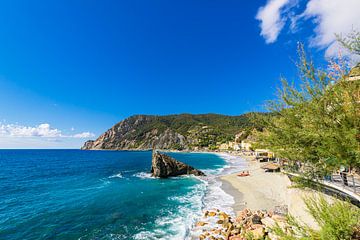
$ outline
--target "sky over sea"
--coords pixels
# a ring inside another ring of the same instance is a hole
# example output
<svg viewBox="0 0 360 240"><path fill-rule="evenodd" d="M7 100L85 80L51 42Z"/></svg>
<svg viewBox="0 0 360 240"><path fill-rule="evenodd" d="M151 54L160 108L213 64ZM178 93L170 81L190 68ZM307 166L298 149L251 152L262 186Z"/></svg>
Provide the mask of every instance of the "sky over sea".
<svg viewBox="0 0 360 240"><path fill-rule="evenodd" d="M327 59L338 56L339 48L335 41L335 33L346 34L353 29L360 30L360 21L358 15L360 0L264 0L246 1L238 0L192 1L188 0L174 1L159 0L149 1L142 0L128 1L21 1L13 0L0 2L0 148L79 148L85 140L95 138L118 121L135 114L217 113L231 115L237 115L251 111L264 111L264 101L274 98L281 77L296 81L297 71L295 66L297 45L301 41L319 65L326 66Z"/></svg>

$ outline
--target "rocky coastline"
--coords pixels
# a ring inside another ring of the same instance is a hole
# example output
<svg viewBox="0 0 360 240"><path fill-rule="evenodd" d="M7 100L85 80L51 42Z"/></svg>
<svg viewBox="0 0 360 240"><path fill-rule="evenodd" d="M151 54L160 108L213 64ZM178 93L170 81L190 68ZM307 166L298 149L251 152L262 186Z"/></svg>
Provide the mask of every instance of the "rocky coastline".
<svg viewBox="0 0 360 240"><path fill-rule="evenodd" d="M287 207L275 207L274 211L259 210L253 211L249 209L245 209L237 213L235 217L234 217L218 209L210 210L205 211L200 221L198 221L195 225L193 238L203 240L237 240L260 239L278 240L278 238L274 233L274 228L279 227L285 231L289 231L290 227L286 222Z"/></svg>

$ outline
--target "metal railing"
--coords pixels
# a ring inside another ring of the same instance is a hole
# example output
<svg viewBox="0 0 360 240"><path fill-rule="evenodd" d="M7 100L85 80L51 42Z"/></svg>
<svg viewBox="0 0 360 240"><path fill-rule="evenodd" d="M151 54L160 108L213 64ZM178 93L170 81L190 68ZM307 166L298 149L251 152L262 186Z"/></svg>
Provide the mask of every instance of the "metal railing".
<svg viewBox="0 0 360 240"><path fill-rule="evenodd" d="M340 186L344 188L352 191L358 195L360 195L360 178L355 176L355 175L344 172L342 172L338 174L332 174L330 178L328 179L325 178L324 181L328 181L340 187Z"/></svg>
<svg viewBox="0 0 360 240"><path fill-rule="evenodd" d="M313 181L318 182L320 181L326 183L337 186L339 188L345 189L354 193L359 196L360 196L360 176L356 176L352 174L345 172L341 172L339 173L338 173L323 177L314 175L311 178ZM283 169L287 172L305 176L304 172L297 168L296 168L288 166Z"/></svg>

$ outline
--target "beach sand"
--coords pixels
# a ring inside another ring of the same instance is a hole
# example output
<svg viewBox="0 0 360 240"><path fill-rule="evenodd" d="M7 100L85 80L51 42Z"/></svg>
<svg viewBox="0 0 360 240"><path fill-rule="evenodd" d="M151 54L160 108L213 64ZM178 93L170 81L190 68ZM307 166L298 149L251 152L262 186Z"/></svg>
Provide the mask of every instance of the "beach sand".
<svg viewBox="0 0 360 240"><path fill-rule="evenodd" d="M224 191L234 197L235 203L233 207L235 211L239 211L245 208L248 208L252 210L273 210L275 206L287 205L289 213L304 223L317 229L317 224L307 211L303 198L306 196L312 196L319 193L309 190L304 190L295 188L291 188L291 182L286 174L278 173L268 173L259 167L263 164L248 158L248 167L245 169L250 172L250 176L244 177L239 177L234 174L224 175L221 179L223 183L222 187Z"/></svg>

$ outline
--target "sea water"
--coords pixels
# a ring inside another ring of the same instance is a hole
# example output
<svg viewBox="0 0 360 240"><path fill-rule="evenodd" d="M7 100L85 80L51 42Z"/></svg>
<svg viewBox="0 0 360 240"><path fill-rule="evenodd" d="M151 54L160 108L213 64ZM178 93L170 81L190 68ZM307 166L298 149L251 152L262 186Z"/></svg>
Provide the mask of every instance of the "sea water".
<svg viewBox="0 0 360 240"><path fill-rule="evenodd" d="M92 151L70 150L0 150L0 239L186 239L190 234L191 227L201 214L203 208L221 207L230 211L233 198L222 191L217 177L230 166L223 156L204 153L168 153L173 157L205 172L208 176L204 177L187 176L164 179L153 178L150 174L151 158L151 151Z"/></svg>

